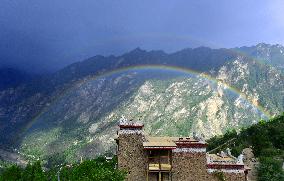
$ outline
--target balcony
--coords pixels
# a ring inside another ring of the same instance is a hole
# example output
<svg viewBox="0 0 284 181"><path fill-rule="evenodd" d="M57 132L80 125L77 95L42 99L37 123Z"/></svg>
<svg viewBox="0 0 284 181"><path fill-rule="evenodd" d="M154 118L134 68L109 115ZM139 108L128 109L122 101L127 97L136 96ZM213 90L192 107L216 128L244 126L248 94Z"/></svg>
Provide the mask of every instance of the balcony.
<svg viewBox="0 0 284 181"><path fill-rule="evenodd" d="M165 156L157 155L159 156L149 156L148 159L148 171L153 172L158 171L156 172L165 171L171 171L172 167L171 163L171 159L169 155Z"/></svg>
<svg viewBox="0 0 284 181"><path fill-rule="evenodd" d="M169 164L149 164L149 171L170 171L171 169L171 165Z"/></svg>

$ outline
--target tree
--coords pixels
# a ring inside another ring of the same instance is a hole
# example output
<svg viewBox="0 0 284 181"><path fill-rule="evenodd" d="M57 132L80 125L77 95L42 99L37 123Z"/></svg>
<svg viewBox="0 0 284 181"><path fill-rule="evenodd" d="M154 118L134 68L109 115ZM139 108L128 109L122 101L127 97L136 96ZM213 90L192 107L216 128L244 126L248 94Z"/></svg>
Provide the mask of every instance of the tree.
<svg viewBox="0 0 284 181"><path fill-rule="evenodd" d="M34 175L32 176L34 176L33 179L35 181L47 181L47 177L46 176L42 169L40 161L38 161L34 163L33 166L33 171Z"/></svg>
<svg viewBox="0 0 284 181"><path fill-rule="evenodd" d="M22 171L23 171L20 167L16 165L13 165L9 167L5 170L4 171L1 175L0 177L0 181L16 181L21 179Z"/></svg>
<svg viewBox="0 0 284 181"><path fill-rule="evenodd" d="M258 180L261 181L279 181L284 180L284 173L282 169L282 161L276 160L270 157L261 157L260 160L260 165L258 169Z"/></svg>

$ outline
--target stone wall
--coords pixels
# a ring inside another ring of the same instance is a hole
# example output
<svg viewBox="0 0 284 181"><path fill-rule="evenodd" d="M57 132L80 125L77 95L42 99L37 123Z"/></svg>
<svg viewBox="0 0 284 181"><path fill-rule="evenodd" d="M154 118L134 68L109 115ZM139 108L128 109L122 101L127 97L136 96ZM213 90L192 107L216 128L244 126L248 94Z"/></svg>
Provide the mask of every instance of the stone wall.
<svg viewBox="0 0 284 181"><path fill-rule="evenodd" d="M206 152L201 153L179 152L174 152L173 155L172 168L173 174L172 176L173 180L194 181L201 181L206 180L206 179L208 175L206 169Z"/></svg>
<svg viewBox="0 0 284 181"><path fill-rule="evenodd" d="M130 134L124 134L126 133L119 134L119 146L117 154L118 158L118 168L122 170L126 170L128 173L127 179L125 180L132 181L145 181L146 179L147 162L147 158L146 153L143 148L143 142L144 138L143 134L134 132Z"/></svg>
<svg viewBox="0 0 284 181"><path fill-rule="evenodd" d="M239 173L224 173L225 181L245 181L245 175L242 173L243 174ZM208 173L208 176L206 177L206 181L221 181L218 179L219 178L215 176L214 173Z"/></svg>
<svg viewBox="0 0 284 181"><path fill-rule="evenodd" d="M245 174L243 173L224 173L225 177L225 180L228 181L245 181Z"/></svg>
<svg viewBox="0 0 284 181"><path fill-rule="evenodd" d="M191 152L174 152L173 155L173 173L172 180L175 181L220 181L215 175L214 173L210 173L207 171L206 164L206 153L199 152L193 153L195 152L189 153ZM245 174L243 173L228 173L224 172L225 180L228 181L245 181Z"/></svg>

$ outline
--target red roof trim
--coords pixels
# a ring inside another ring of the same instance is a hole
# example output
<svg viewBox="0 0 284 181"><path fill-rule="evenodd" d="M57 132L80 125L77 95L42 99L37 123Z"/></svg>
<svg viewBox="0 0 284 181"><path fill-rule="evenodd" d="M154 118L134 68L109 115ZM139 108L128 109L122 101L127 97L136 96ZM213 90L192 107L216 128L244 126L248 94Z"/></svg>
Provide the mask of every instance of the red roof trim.
<svg viewBox="0 0 284 181"><path fill-rule="evenodd" d="M207 146L207 144L205 143L193 143L187 142L189 143L183 142L184 143L176 142L175 142L177 146L177 147L182 148L206 148Z"/></svg>
<svg viewBox="0 0 284 181"><path fill-rule="evenodd" d="M145 150L171 150L176 149L176 147L144 147Z"/></svg>
<svg viewBox="0 0 284 181"><path fill-rule="evenodd" d="M135 128L142 129L144 125L119 125L120 128Z"/></svg>
<svg viewBox="0 0 284 181"><path fill-rule="evenodd" d="M207 168L210 169L244 169L244 165L230 164L207 164Z"/></svg>

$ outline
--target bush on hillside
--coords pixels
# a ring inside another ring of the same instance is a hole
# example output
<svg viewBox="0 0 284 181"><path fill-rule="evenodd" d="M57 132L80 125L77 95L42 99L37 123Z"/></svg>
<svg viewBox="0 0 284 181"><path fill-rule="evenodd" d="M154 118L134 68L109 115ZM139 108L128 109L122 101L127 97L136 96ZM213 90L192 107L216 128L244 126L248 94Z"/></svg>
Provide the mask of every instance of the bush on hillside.
<svg viewBox="0 0 284 181"><path fill-rule="evenodd" d="M103 157L99 157L92 160L86 160L79 164L70 165L66 165L59 168L58 167L52 168L45 172L42 167L39 161L32 164L29 163L24 169L16 165L13 165L5 169L0 175L0 181L43 181L52 180L56 181L59 174L60 180L67 181L77 181L81 180L88 181L102 181L100 180L109 181L122 181L125 179L126 173L117 169L116 168L117 161L115 157L111 160L107 160Z"/></svg>

